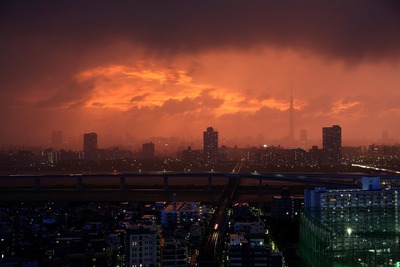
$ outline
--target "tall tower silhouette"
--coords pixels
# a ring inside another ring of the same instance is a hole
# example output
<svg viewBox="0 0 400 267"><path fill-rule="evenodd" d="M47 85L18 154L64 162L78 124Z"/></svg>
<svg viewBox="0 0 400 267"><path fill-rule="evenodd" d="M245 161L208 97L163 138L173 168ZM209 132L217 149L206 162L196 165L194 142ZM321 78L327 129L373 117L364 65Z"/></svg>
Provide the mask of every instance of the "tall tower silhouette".
<svg viewBox="0 0 400 267"><path fill-rule="evenodd" d="M323 139L323 143L324 163L326 164L330 164L337 165L341 164L342 137L341 128L339 125L334 125L331 127L323 127L322 137Z"/></svg>
<svg viewBox="0 0 400 267"><path fill-rule="evenodd" d="M218 154L218 132L214 131L213 127L207 127L207 129L203 134L203 154L205 163L208 164L212 165L216 163L217 162Z"/></svg>
<svg viewBox="0 0 400 267"><path fill-rule="evenodd" d="M95 133L85 133L84 136L84 145L83 143L84 156L85 160L87 160L94 161L99 159L99 157L97 145L97 134Z"/></svg>
<svg viewBox="0 0 400 267"><path fill-rule="evenodd" d="M288 139L288 143L290 147L294 146L294 113L293 100L292 87L291 90L290 100L289 117L289 130Z"/></svg>

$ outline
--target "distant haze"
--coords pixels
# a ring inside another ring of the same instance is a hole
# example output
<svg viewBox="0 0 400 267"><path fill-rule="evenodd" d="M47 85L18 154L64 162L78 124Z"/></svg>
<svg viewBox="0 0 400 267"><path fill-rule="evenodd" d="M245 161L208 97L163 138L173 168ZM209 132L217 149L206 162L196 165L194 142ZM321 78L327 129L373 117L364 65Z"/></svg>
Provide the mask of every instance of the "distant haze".
<svg viewBox="0 0 400 267"><path fill-rule="evenodd" d="M289 129L289 101L292 88L295 108L294 116L295 138L300 139L300 130L307 129L308 139L317 140L321 138L322 127L337 124L342 127L343 144L358 143L363 140L378 140L386 130L391 140L398 142L400 134L400 1L346 1L342 0L326 1L104 1L10 1L0 2L0 122L0 146L29 144L48 145L52 130L63 130L64 140L78 140L84 132L98 132L100 143L127 142L131 139L144 140L152 136L175 136L185 139L200 139L206 127L211 126L220 131L220 138L251 141L255 146L260 142L285 142Z"/></svg>

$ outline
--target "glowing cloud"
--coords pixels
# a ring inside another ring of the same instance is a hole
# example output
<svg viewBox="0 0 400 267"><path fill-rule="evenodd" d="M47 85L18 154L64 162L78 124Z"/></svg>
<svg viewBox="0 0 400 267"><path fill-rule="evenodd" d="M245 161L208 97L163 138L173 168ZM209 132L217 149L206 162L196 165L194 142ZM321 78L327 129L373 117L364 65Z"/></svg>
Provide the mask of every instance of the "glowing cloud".
<svg viewBox="0 0 400 267"><path fill-rule="evenodd" d="M91 96L86 102L85 106L89 107L93 106L97 107L118 109L126 111L134 107L160 107L165 106L170 101L192 101L193 111L199 111L198 108L202 106L207 107L209 99L221 99L223 103L219 105L209 107L208 111L216 116L220 116L228 113L243 112L255 112L263 107L275 108L279 110L283 110L287 109L287 102L280 102L275 99L271 98L259 100L260 99L250 98L241 92L234 91L228 88L221 88L208 84L201 84L193 82L193 78L184 70L148 68L111 65L106 67L99 67L94 69L86 70L75 76L77 81L83 83L90 81L94 87ZM209 96L205 100L204 96Z"/></svg>
<svg viewBox="0 0 400 267"><path fill-rule="evenodd" d="M354 108L355 107L359 106L361 103L357 101L350 102L340 101L341 102L337 102L333 107L333 108L332 112L336 114L350 110Z"/></svg>

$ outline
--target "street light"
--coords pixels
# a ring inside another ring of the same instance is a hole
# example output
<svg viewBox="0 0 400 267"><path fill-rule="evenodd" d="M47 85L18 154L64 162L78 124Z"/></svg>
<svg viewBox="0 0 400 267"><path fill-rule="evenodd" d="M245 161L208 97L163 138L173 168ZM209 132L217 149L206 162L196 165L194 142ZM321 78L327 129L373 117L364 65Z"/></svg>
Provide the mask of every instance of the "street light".
<svg viewBox="0 0 400 267"><path fill-rule="evenodd" d="M352 232L352 228L348 227L346 230L346 232L347 232L349 239L350 237L349 242L351 242L352 246L351 248L352 252L352 256L351 263L352 261L352 266L354 266L354 242L351 236Z"/></svg>
<svg viewBox="0 0 400 267"><path fill-rule="evenodd" d="M352 228L347 228L347 230L346 230L348 235L349 235L350 238L352 232Z"/></svg>

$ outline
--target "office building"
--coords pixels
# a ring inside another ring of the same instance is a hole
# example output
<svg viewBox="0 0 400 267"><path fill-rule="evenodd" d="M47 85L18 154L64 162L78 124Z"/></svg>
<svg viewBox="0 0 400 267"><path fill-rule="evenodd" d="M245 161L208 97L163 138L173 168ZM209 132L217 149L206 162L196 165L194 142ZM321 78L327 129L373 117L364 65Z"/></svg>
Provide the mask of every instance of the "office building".
<svg viewBox="0 0 400 267"><path fill-rule="evenodd" d="M265 231L265 226L263 221L262 220L259 220L255 221L234 221L233 224L233 232L236 233L245 233L249 235L263 235Z"/></svg>
<svg viewBox="0 0 400 267"><path fill-rule="evenodd" d="M98 156L97 139L97 134L95 133L85 133L84 136L84 143L83 147L84 153L84 159L87 160L93 161L94 160L98 160Z"/></svg>
<svg viewBox="0 0 400 267"><path fill-rule="evenodd" d="M215 164L218 158L218 132L213 129L212 127L208 127L206 131L203 134L203 155L205 164L211 165Z"/></svg>
<svg viewBox="0 0 400 267"><path fill-rule="evenodd" d="M293 97L291 92L290 100L289 117L289 126L288 143L289 147L294 147L295 143L294 128L294 114Z"/></svg>
<svg viewBox="0 0 400 267"><path fill-rule="evenodd" d="M265 145L259 149L257 159L258 159L257 163L264 166L271 165L286 165L297 166L305 164L307 159L306 151L299 149L285 149L279 146L277 147Z"/></svg>
<svg viewBox="0 0 400 267"><path fill-rule="evenodd" d="M337 125L333 125L332 127L324 127L322 132L323 152L323 158L324 156L323 163L326 164L337 165L341 163L342 136L341 131L341 127Z"/></svg>
<svg viewBox="0 0 400 267"><path fill-rule="evenodd" d="M53 131L51 137L51 147L54 149L58 149L62 148L62 131L58 130L57 131Z"/></svg>
<svg viewBox="0 0 400 267"><path fill-rule="evenodd" d="M329 190L323 187L312 190L305 190L304 211L301 215L300 224L300 237L299 244L301 257L305 267L364 266L398 266L400 262L400 240L399 213L398 209L399 203L398 190L380 187L380 177L362 177L362 189L351 189Z"/></svg>
<svg viewBox="0 0 400 267"><path fill-rule="evenodd" d="M303 208L304 196L300 195L292 195L288 189L284 188L280 195L273 196L271 208L271 217L274 219L283 220L287 220L292 221L299 220L301 212Z"/></svg>
<svg viewBox="0 0 400 267"><path fill-rule="evenodd" d="M228 158L228 152L229 150L227 146L224 145L220 147L218 151L218 155L219 155L218 161L222 162L226 162Z"/></svg>
<svg viewBox="0 0 400 267"><path fill-rule="evenodd" d="M175 226L179 224L189 224L197 222L201 220L207 211L206 206L202 205L198 202L178 202L174 201L166 206L161 213L161 225L165 227L171 226Z"/></svg>
<svg viewBox="0 0 400 267"><path fill-rule="evenodd" d="M160 235L158 230L154 226L146 225L136 225L127 229L127 239L128 243L127 260L127 266L138 267L142 266L146 266L153 267L160 266Z"/></svg>
<svg viewBox="0 0 400 267"><path fill-rule="evenodd" d="M237 267L248 266L271 267L284 267L284 258L282 253L273 251L269 245L265 244L264 237L248 237L246 234L240 233L236 234L230 234L228 246L226 266L232 267L237 266Z"/></svg>
<svg viewBox="0 0 400 267"><path fill-rule="evenodd" d="M183 162L186 164L197 164L197 165L201 163L201 157L202 155L201 150L193 150L190 145L186 150L183 150L182 157Z"/></svg>
<svg viewBox="0 0 400 267"><path fill-rule="evenodd" d="M142 145L142 154L143 158L148 159L150 159L154 157L155 150L155 146L154 143L150 142L151 143L146 143Z"/></svg>
<svg viewBox="0 0 400 267"><path fill-rule="evenodd" d="M317 147L319 146L312 146L311 150L310 148L307 154L307 163L310 165L321 165L322 163L323 154L323 150L319 148Z"/></svg>
<svg viewBox="0 0 400 267"><path fill-rule="evenodd" d="M170 237L164 237L161 241L161 250L160 248L161 254L161 266L187 267L188 265L188 248L187 244L180 240Z"/></svg>
<svg viewBox="0 0 400 267"><path fill-rule="evenodd" d="M308 147L308 143L307 130L304 129L300 131L300 148L304 149L305 151Z"/></svg>

